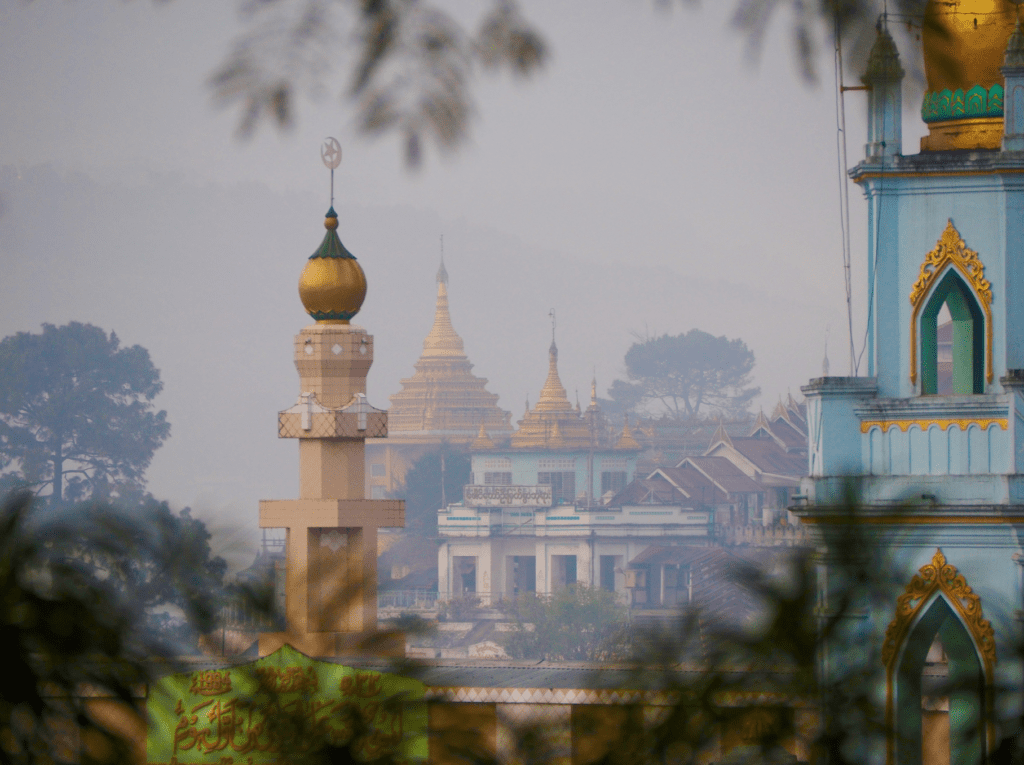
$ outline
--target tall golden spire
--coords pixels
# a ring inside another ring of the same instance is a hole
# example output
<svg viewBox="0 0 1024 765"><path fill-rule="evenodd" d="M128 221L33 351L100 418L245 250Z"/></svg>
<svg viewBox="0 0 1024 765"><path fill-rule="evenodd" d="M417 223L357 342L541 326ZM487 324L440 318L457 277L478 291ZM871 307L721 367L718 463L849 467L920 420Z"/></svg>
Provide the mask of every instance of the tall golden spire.
<svg viewBox="0 0 1024 765"><path fill-rule="evenodd" d="M437 298L433 325L423 344L424 351L416 363L414 376L402 380L403 389L391 397L390 420L391 442L396 443L403 439L412 442L441 438L457 443L471 444L480 427L485 426L487 431L501 439L511 433L510 414L497 407L498 396L486 391L487 380L472 374L472 365L465 354L463 341L453 327L449 311L448 292L448 273L445 266L442 252L441 261L436 275Z"/></svg>
<svg viewBox="0 0 1024 765"><path fill-rule="evenodd" d="M447 290L448 276L442 255L441 261L436 278L438 286L434 322L432 328L424 341L424 357L449 357L466 358L463 341L453 327L450 316Z"/></svg>
<svg viewBox="0 0 1024 765"><path fill-rule="evenodd" d="M553 340L549 350L549 369L547 378L541 391L537 406L537 411L555 411L572 410L572 403L568 400L566 391L560 380L557 366L558 356L557 346Z"/></svg>

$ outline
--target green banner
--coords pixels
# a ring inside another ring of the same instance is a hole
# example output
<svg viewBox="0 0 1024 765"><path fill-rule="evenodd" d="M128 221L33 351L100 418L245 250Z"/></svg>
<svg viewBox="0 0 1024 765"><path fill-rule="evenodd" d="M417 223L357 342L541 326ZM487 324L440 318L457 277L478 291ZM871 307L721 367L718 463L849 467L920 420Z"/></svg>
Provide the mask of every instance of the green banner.
<svg viewBox="0 0 1024 765"><path fill-rule="evenodd" d="M273 654L247 665L166 676L149 688L148 704L147 762L174 765L255 765L288 761L328 746L351 746L353 754L362 761L391 756L396 762L421 762L427 759L427 714L423 684L407 678L315 660L286 645Z"/></svg>

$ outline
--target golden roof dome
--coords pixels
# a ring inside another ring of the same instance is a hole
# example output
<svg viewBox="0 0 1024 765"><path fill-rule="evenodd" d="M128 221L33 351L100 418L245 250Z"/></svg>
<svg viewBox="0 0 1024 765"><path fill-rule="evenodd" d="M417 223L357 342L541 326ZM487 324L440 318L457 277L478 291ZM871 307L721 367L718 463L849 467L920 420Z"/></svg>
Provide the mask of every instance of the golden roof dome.
<svg viewBox="0 0 1024 765"><path fill-rule="evenodd" d="M1000 71L1008 41L1017 18L1017 6L1010 0L929 0L925 12L922 37L927 88L922 109L922 118L929 124L930 134L922 140L922 151L994 148L1000 148L1003 129L1003 78Z"/></svg>
<svg viewBox="0 0 1024 765"><path fill-rule="evenodd" d="M324 225L327 231L321 245L310 257L299 280L299 296L306 310L319 324L348 324L350 319L359 311L366 294L367 285L365 275L354 256L345 248L337 234L338 218L332 206L326 216Z"/></svg>

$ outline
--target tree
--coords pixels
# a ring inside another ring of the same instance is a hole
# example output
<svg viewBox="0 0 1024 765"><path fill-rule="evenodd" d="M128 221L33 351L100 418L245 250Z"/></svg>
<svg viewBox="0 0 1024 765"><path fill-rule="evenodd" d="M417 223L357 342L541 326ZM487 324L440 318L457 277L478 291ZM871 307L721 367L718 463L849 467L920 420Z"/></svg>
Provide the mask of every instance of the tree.
<svg viewBox="0 0 1024 765"><path fill-rule="evenodd" d="M505 650L514 658L533 658L568 661L606 661L625 658L628 649L626 608L619 602L615 593L578 583L563 588L548 599L532 594L521 595L505 606L513 620L513 630L506 635Z"/></svg>
<svg viewBox="0 0 1024 765"><path fill-rule="evenodd" d="M406 503L406 529L408 533L426 536L437 536L437 512L445 504L455 503L462 500L464 486L470 482L470 459L466 454L457 450L448 444L443 444L420 457L406 474L404 496ZM445 488L442 496L442 481Z"/></svg>
<svg viewBox="0 0 1024 765"><path fill-rule="evenodd" d="M631 346L625 357L627 374L632 383L616 380L611 390L613 396L622 402L632 398L645 402L658 401L670 416L677 419L696 419L708 408L728 417L745 412L752 398L761 393L758 387L749 387L755 356L740 339L729 340L724 336L716 337L694 328L685 334L642 339Z"/></svg>
<svg viewBox="0 0 1024 765"><path fill-rule="evenodd" d="M152 400L163 389L158 370L153 366L148 351L140 346L121 347L117 336L92 325L73 322L60 327L44 323L40 335L21 332L0 341L0 470L6 474L6 483L15 482L56 501L77 501L88 497L101 498L141 492L145 473L155 451L170 434L165 411L153 411Z"/></svg>

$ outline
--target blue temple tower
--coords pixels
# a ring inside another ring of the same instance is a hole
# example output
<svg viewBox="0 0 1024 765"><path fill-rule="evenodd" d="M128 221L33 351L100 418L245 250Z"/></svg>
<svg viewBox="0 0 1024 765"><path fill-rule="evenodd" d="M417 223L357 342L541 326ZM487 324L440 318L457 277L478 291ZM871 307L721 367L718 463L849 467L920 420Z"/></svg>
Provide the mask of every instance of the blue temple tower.
<svg viewBox="0 0 1024 765"><path fill-rule="evenodd" d="M1003 735L991 714L992 688L1014 662L1007 651L1021 606L1021 567L1024 524L1024 40L1020 18L1024 10L1008 0L929 0L921 27L928 84L921 115L930 129L917 154L904 153L901 134L903 70L894 40L882 24L863 79L868 91L868 137L864 159L849 172L868 200L867 377L819 377L803 388L808 401L809 473L802 486L805 504L796 511L804 522L822 528L851 495L860 504L857 519L891 543L894 556L917 574L887 605L866 606L866 620L884 663L887 745L875 760L893 765L928 761L929 741L947 741L950 763L981 763ZM923 703L921 677L927 663L944 663L949 676L977 678L977 688L930 705Z"/></svg>

